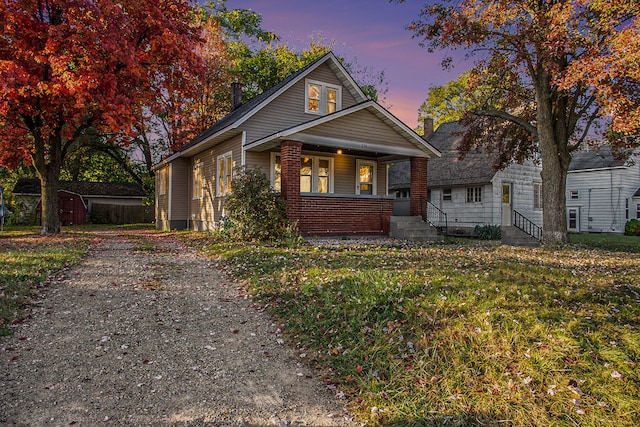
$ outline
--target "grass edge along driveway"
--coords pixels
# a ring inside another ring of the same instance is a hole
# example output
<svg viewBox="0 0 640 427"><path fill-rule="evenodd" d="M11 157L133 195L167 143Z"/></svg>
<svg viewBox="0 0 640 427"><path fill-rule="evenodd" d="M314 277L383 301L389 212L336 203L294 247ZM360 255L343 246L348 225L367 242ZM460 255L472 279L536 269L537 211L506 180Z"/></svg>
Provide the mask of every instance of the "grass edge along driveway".
<svg viewBox="0 0 640 427"><path fill-rule="evenodd" d="M640 424L640 331L640 260L637 252L603 250L575 244L564 248L515 248L473 241L424 246L405 244L349 243L330 247L309 245L292 248L231 244L192 232L183 238L220 260L229 273L241 280L253 296L278 318L301 359L323 366L328 386L345 395L358 418L374 425L421 426L454 425L565 426L628 426ZM638 248L621 237L623 251ZM607 239L606 247L617 248L615 240Z"/></svg>

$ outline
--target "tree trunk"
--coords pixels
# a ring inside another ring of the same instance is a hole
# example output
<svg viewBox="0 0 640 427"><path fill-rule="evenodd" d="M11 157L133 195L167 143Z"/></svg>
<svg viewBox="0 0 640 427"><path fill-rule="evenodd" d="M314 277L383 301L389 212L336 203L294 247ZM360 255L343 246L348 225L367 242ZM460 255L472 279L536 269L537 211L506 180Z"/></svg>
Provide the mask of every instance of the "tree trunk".
<svg viewBox="0 0 640 427"><path fill-rule="evenodd" d="M40 234L54 234L60 232L60 224L58 200L59 174L58 172L57 177L54 171L50 170L50 167L45 167L44 173L38 172L41 182L42 229Z"/></svg>
<svg viewBox="0 0 640 427"><path fill-rule="evenodd" d="M566 180L570 159L568 148L568 139L562 127L562 123L558 124L554 112L550 84L547 76L542 70L539 76L540 80L536 83L536 92L538 104L537 113L537 126L539 147L542 158L543 221L543 243L568 243L566 211Z"/></svg>
<svg viewBox="0 0 640 427"><path fill-rule="evenodd" d="M34 166L41 181L41 202L42 212L41 219L42 225L41 234L56 234L60 232L60 223L58 201L58 194L59 180L62 157L62 140L59 134L51 136L47 142L39 133L39 128L36 132L32 132L34 139L34 153L32 157Z"/></svg>

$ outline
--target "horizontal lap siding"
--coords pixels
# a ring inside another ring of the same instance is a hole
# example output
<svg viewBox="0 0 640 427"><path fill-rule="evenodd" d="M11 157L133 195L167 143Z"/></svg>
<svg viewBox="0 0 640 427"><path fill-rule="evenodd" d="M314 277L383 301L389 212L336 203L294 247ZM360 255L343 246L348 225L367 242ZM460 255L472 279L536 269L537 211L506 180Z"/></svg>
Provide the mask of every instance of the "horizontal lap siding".
<svg viewBox="0 0 640 427"><path fill-rule="evenodd" d="M494 204L493 212L498 224L500 224L502 219L502 183L510 183L512 187L512 209L517 211L535 224L541 227L543 226L543 220L542 209L534 208L534 183L542 183L540 166L534 165L530 160L522 164L514 164L502 171L497 172L493 180Z"/></svg>
<svg viewBox="0 0 640 427"><path fill-rule="evenodd" d="M171 203L171 221L182 221L188 219L189 209L189 201L191 192L190 185L191 180L190 159L178 158L171 163L170 179Z"/></svg>
<svg viewBox="0 0 640 427"><path fill-rule="evenodd" d="M447 214L448 227L462 227L466 228L481 224L499 225L499 220L493 219L493 197L491 185L473 185L472 187L482 187L482 201L477 203L466 203L467 187L452 187L451 193L452 197L452 201L441 201L441 210ZM438 203L433 202L434 197L441 197L442 191L440 188L440 191L432 193L432 202L437 205Z"/></svg>
<svg viewBox="0 0 640 427"><path fill-rule="evenodd" d="M317 118L317 115L305 113L305 79L301 79L284 93L263 108L241 125L241 129L247 132L246 142L249 143L277 132ZM309 79L337 85L342 85L327 65L323 64L307 76ZM342 105L343 109L355 104L355 100L343 86L342 97Z"/></svg>
<svg viewBox="0 0 640 427"><path fill-rule="evenodd" d="M635 206L631 199L640 186L640 165L636 164L631 167L620 169L610 169L581 172L572 172L567 175L566 207L580 208L580 232L611 233L623 233L627 219L627 200L629 200L629 210L628 215L629 219L635 218ZM578 191L578 200L571 200L571 191Z"/></svg>
<svg viewBox="0 0 640 427"><path fill-rule="evenodd" d="M393 199L321 197L306 197L302 196L302 207L298 224L298 228L303 235L345 235L388 234L390 217L393 210Z"/></svg>
<svg viewBox="0 0 640 427"><path fill-rule="evenodd" d="M361 110L347 116L336 119L313 128L313 134L321 136L328 137L386 145L395 147L410 148L415 149L414 145L406 139L402 137L387 124L383 122L376 116L368 110Z"/></svg>
<svg viewBox="0 0 640 427"><path fill-rule="evenodd" d="M190 160L190 165L188 173L189 180L187 188L189 193L190 219L193 228L197 230L211 230L224 214L224 202L225 198L216 196L217 186L217 158L231 151L234 167L241 166L241 146L242 140L241 136L237 136L214 147L201 152L193 156ZM193 199L193 168L198 160L203 163L204 171L203 170L205 184L203 190L203 199Z"/></svg>

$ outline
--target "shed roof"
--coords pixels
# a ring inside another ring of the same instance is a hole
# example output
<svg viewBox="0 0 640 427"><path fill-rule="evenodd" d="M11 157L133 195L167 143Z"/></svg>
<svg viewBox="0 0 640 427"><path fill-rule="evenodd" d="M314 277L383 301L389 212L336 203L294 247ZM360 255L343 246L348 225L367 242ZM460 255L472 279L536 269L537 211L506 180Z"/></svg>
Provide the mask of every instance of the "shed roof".
<svg viewBox="0 0 640 427"><path fill-rule="evenodd" d="M84 196L113 197L142 198L146 197L146 193L140 184L136 183L87 182L74 181L60 181L59 186L59 190L64 190ZM14 187L12 193L18 195L41 195L41 184L39 178L20 178Z"/></svg>

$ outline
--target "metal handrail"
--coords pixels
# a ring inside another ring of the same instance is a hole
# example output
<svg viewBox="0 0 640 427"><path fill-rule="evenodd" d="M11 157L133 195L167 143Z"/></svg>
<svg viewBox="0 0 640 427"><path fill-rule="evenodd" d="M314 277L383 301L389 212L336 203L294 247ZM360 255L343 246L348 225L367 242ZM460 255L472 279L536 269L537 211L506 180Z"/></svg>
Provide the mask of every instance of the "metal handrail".
<svg viewBox="0 0 640 427"><path fill-rule="evenodd" d="M538 240L538 241L542 241L542 233L543 229L539 226L531 221L519 212L514 209L513 221L513 225L517 228L521 230L530 236Z"/></svg>
<svg viewBox="0 0 640 427"><path fill-rule="evenodd" d="M441 210L427 199L425 196L421 196L422 217L424 221L435 227L442 233L446 236L448 235L448 231L447 214Z"/></svg>

